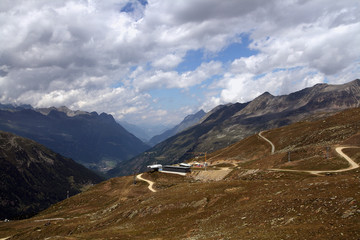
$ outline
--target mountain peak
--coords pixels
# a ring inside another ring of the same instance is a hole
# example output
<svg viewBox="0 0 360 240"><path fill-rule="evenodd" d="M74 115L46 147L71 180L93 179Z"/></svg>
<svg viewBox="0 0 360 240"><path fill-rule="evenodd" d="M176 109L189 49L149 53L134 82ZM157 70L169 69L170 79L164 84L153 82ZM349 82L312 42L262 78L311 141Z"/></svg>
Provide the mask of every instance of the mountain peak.
<svg viewBox="0 0 360 240"><path fill-rule="evenodd" d="M37 108L36 111L37 111L44 115L48 115L51 111L55 111L64 113L69 117L73 117L79 115L84 115L82 114L89 115L91 114L85 111L82 111L78 110L74 111L65 106L63 106L57 107L59 108L52 106L54 107L44 108Z"/></svg>
<svg viewBox="0 0 360 240"><path fill-rule="evenodd" d="M27 104L23 104L19 105L15 104L1 104L0 102L0 109L5 110L20 110L29 109L33 109L31 105Z"/></svg>
<svg viewBox="0 0 360 240"><path fill-rule="evenodd" d="M253 101L259 100L263 101L261 100L266 100L276 97L274 96L268 92L267 91L265 92L254 99Z"/></svg>
<svg viewBox="0 0 360 240"><path fill-rule="evenodd" d="M266 97L270 96L273 97L273 95L267 91L265 92L264 93L259 96L261 97Z"/></svg>
<svg viewBox="0 0 360 240"><path fill-rule="evenodd" d="M184 120L185 121L186 121L190 120L194 118L199 118L197 117L201 116L200 118L205 115L205 113L201 108L201 110L195 113L196 114L191 114L185 117Z"/></svg>
<svg viewBox="0 0 360 240"><path fill-rule="evenodd" d="M116 164L121 161L127 160L147 149L149 147L124 129L121 125L117 124L112 115L104 113L99 115L95 112L90 113L70 110L66 107L52 108L12 111L6 112L0 110L0 130L11 132L30 138L42 144L59 153L72 158L88 167L102 171L108 170ZM11 124L8 123L11 118Z"/></svg>
<svg viewBox="0 0 360 240"><path fill-rule="evenodd" d="M346 84L347 85L352 86L356 86L356 87L360 86L360 79L356 79Z"/></svg>
<svg viewBox="0 0 360 240"><path fill-rule="evenodd" d="M257 132L271 128L275 128L306 119L326 116L347 108L359 107L360 99L360 81L357 80L350 83L351 87L346 84L338 85L333 85L323 84L301 90L288 95L274 96L267 92L264 93L252 101L241 105L238 103L218 106L209 112L206 116L205 120L199 122L195 125L156 145L147 151L157 153L152 156L139 155L131 160L119 164L117 168L112 173L124 174L129 172L133 167L150 164L158 157L162 157L164 163L168 164L182 161L190 158L189 152L212 152L216 150L230 145Z"/></svg>

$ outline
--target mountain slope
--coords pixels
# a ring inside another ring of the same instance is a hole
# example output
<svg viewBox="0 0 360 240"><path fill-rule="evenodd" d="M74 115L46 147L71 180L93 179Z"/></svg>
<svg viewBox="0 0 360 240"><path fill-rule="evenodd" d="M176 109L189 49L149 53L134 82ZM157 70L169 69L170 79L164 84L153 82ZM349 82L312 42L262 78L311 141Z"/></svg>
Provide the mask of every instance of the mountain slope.
<svg viewBox="0 0 360 240"><path fill-rule="evenodd" d="M136 157L119 165L115 168L109 171L107 175L113 176L122 175L126 175L135 171L143 171L146 169L146 165L156 162L163 163L171 163L184 160L190 157L189 156L188 152L193 152L200 143L202 136L218 126L218 122L222 122L246 106L247 104L236 103L230 105L218 107L219 111L216 111L209 116L208 116L206 121L194 126L179 133L158 144L152 148Z"/></svg>
<svg viewBox="0 0 360 240"><path fill-rule="evenodd" d="M140 127L133 124L129 123L125 121L122 121L118 123L126 129L126 130L134 135L145 143L151 138L147 133L145 130Z"/></svg>
<svg viewBox="0 0 360 240"><path fill-rule="evenodd" d="M261 134L271 141L275 147L275 152L271 155L271 145L259 136L258 134L250 136L225 148L216 151L208 155L208 162L213 163L219 161L225 162L242 163L245 168L260 169L278 168L308 170L324 170L344 168L348 165L342 158L338 158L334 147L339 145L354 146L360 146L360 108L352 108L340 112L328 117L315 121L303 121L264 132Z"/></svg>
<svg viewBox="0 0 360 240"><path fill-rule="evenodd" d="M328 170L330 168L337 169L347 167L347 162L334 151L335 147L346 145L360 147L360 108L354 108L317 121L303 121L262 133L275 144L276 151L272 155L270 145L256 134L248 137L227 148L215 152L208 157L211 164L206 171L193 169L193 173L185 177L170 174L154 173L144 173L142 177L155 182L156 193L149 191L147 182L139 181L135 184L132 176L114 178L99 184L85 192L52 206L31 219L0 224L0 236L12 236L12 239L49 239L53 238L66 239L199 239L297 239L358 239L360 232L360 203L359 169L338 173L334 173L317 176L308 173L275 171L268 169L276 167L287 168ZM199 174L207 175L223 171L223 167L232 171L222 180L198 179ZM354 148L343 151L355 161L360 163L360 148ZM290 149L293 155L292 162L288 163L287 153ZM330 155L326 158L326 147L330 147Z"/></svg>
<svg viewBox="0 0 360 240"><path fill-rule="evenodd" d="M109 172L112 176L121 175L126 175L134 169L139 169L144 170L146 165L156 162L170 164L168 163L180 162L193 156L193 152L212 152L230 145L244 138L262 130L269 129L286 125L317 115L327 115L347 108L359 106L360 100L360 80L358 79L349 83L341 85L337 85L319 84L288 95L280 96L273 96L269 93L265 93L250 102L241 104L240 103L230 104L218 107L209 112L200 123L158 144L144 153L128 161L121 163L115 168Z"/></svg>
<svg viewBox="0 0 360 240"><path fill-rule="evenodd" d="M171 129L170 129L159 135L155 136L150 139L148 143L152 146L153 146L182 131L194 125L200 121L205 115L205 111L201 110L197 112L197 113L189 115L183 119L183 121Z"/></svg>
<svg viewBox="0 0 360 240"><path fill-rule="evenodd" d="M76 161L88 167L102 171L107 170L115 166L115 164L128 159L146 150L149 147L133 135L128 132L114 120L113 116L103 113L99 115L95 112L90 113L77 111L72 111L64 107L58 109L54 108L34 110L35 109L5 110L0 110L0 130L14 133L18 135L32 139L61 154L66 157L70 157Z"/></svg>
<svg viewBox="0 0 360 240"><path fill-rule="evenodd" d="M0 219L9 219L27 217L31 216L53 204L66 198L68 190L70 196L79 193L84 186L102 181L102 178L81 165L76 163L72 159L65 158L58 154L31 140L27 139L8 133L0 131L0 176L1 180L0 189Z"/></svg>

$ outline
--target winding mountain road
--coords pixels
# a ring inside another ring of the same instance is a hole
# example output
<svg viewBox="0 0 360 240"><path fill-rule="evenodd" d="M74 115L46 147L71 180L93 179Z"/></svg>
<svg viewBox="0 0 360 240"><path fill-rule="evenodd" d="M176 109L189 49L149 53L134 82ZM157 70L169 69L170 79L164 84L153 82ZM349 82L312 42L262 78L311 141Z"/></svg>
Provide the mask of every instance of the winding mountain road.
<svg viewBox="0 0 360 240"><path fill-rule="evenodd" d="M65 218L50 218L48 219L43 219L33 220L36 222L51 221L65 220Z"/></svg>
<svg viewBox="0 0 360 240"><path fill-rule="evenodd" d="M154 182L146 179L142 178L142 173L136 176L139 180L141 180L147 182L149 184L148 189L153 192L158 192L153 188Z"/></svg>
<svg viewBox="0 0 360 240"><path fill-rule="evenodd" d="M337 147L336 150L337 153L347 160L350 165L348 168L343 169L335 170L335 172L340 172L352 170L360 167L359 164L358 164L349 157L344 153L342 151L343 149L348 148L358 148L360 147L352 146L343 146L341 147Z"/></svg>
<svg viewBox="0 0 360 240"><path fill-rule="evenodd" d="M263 139L268 142L271 146L271 154L274 154L275 150L275 146L274 145L270 140L263 136L262 135L262 134L264 131L261 132L260 131L258 135Z"/></svg>
<svg viewBox="0 0 360 240"><path fill-rule="evenodd" d="M335 149L338 154L342 157L349 163L349 167L341 169L335 170L303 170L283 169L268 169L272 171L292 172L301 172L308 173L321 176L321 174L328 173L336 173L348 171L355 169L360 167L359 165L348 156L344 153L342 151L343 149L348 148L360 148L360 147L354 146L340 146ZM264 132L260 132L258 135L272 146L272 150L271 152L273 155L275 151L275 147L273 143L268 139L261 135Z"/></svg>

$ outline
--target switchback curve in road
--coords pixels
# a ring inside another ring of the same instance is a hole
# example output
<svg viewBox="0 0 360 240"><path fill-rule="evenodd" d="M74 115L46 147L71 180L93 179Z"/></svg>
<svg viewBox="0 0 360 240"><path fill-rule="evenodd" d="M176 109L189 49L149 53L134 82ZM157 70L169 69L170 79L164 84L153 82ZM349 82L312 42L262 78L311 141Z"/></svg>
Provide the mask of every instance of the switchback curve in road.
<svg viewBox="0 0 360 240"><path fill-rule="evenodd" d="M138 179L146 182L149 184L148 189L153 192L158 192L153 188L154 182L146 179L142 178L142 174L143 173L137 175L137 177Z"/></svg>
<svg viewBox="0 0 360 240"><path fill-rule="evenodd" d="M268 142L271 146L271 154L274 154L275 150L275 147L273 143L268 139L261 134L265 131L260 131L258 135L263 139Z"/></svg>
<svg viewBox="0 0 360 240"><path fill-rule="evenodd" d="M339 146L341 147L336 147L335 151L349 163L349 167L341 169L335 170L324 170L318 171L320 170L315 171L309 170L303 170L283 169L270 169L268 170L274 171L293 172L303 172L312 174L316 175L320 175L324 173L336 173L348 171L358 168L359 168L359 164L358 164L354 161L348 156L344 153L342 151L343 149L348 148L360 148L356 146Z"/></svg>

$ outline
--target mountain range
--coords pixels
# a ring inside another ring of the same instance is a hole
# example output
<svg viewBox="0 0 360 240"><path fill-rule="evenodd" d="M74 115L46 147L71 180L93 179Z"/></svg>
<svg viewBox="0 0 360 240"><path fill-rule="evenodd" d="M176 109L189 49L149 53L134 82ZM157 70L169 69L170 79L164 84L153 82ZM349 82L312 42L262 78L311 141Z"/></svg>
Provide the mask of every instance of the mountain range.
<svg viewBox="0 0 360 240"><path fill-rule="evenodd" d="M194 114L191 114L185 117L182 122L179 123L179 124L172 128L162 133L151 138L148 143L149 145L153 146L184 130L196 124L204 117L206 113L202 110L201 110Z"/></svg>
<svg viewBox="0 0 360 240"><path fill-rule="evenodd" d="M111 176L127 175L135 170L144 171L147 165L155 163L171 164L181 162L194 156L194 154L200 153L205 154L228 146L257 132L264 130L284 126L302 120L310 118L325 116L344 109L360 106L360 79L353 80L355 81L340 85L320 84L286 95L278 96L274 96L267 92L264 93L252 101L245 103L237 103L218 106L206 114L199 123L171 137L160 143L143 153L129 160L119 163L117 167L107 172Z"/></svg>
<svg viewBox="0 0 360 240"><path fill-rule="evenodd" d="M33 218L20 221L0 222L0 236L16 239L180 239L218 240L216 239L358 239L360 235L360 219L359 168L349 169L349 161L338 152L339 147L348 146L340 151L359 165L360 161L360 107L345 110L327 117L319 116L282 127L268 130L261 134L276 146L273 153L271 145L258 134L252 135L225 148L209 154L208 159L209 165L206 170L194 168L186 177L177 175L157 172L142 173L143 178L154 183L155 192L150 191L148 182L138 180L135 183L133 175L113 178L96 185L87 191L53 205ZM310 170L325 171L321 174L312 174ZM289 161L289 151L292 155Z"/></svg>
<svg viewBox="0 0 360 240"><path fill-rule="evenodd" d="M13 133L33 140L64 156L69 157L89 168L99 171L104 171L113 167L118 163L129 159L146 150L149 146L145 144L118 124L111 115L104 113L99 115L95 112L73 111L65 107L56 108L54 107L50 108L34 109L28 106L24 107L22 106L14 107L7 105L0 105L0 130Z"/></svg>
<svg viewBox="0 0 360 240"><path fill-rule="evenodd" d="M80 192L86 187L99 183L103 179L93 172L81 165L68 158L62 156L29 139L23 138L7 132L0 131L0 177L1 181L0 188L0 219L9 219L29 217L33 215L55 203Z"/></svg>
<svg viewBox="0 0 360 240"><path fill-rule="evenodd" d="M119 121L119 124L124 127L127 131L131 133L145 143L146 143L150 140L151 136L149 136L148 132L144 129L141 127L134 124L129 123L125 121Z"/></svg>
<svg viewBox="0 0 360 240"><path fill-rule="evenodd" d="M136 125L132 123L126 122L128 121L118 120L119 124L125 128L128 131L140 139L145 143L149 145L149 140L154 136L161 134L169 129L170 129L174 126L172 125L165 125L162 123L153 124L149 125L145 124L146 125Z"/></svg>

